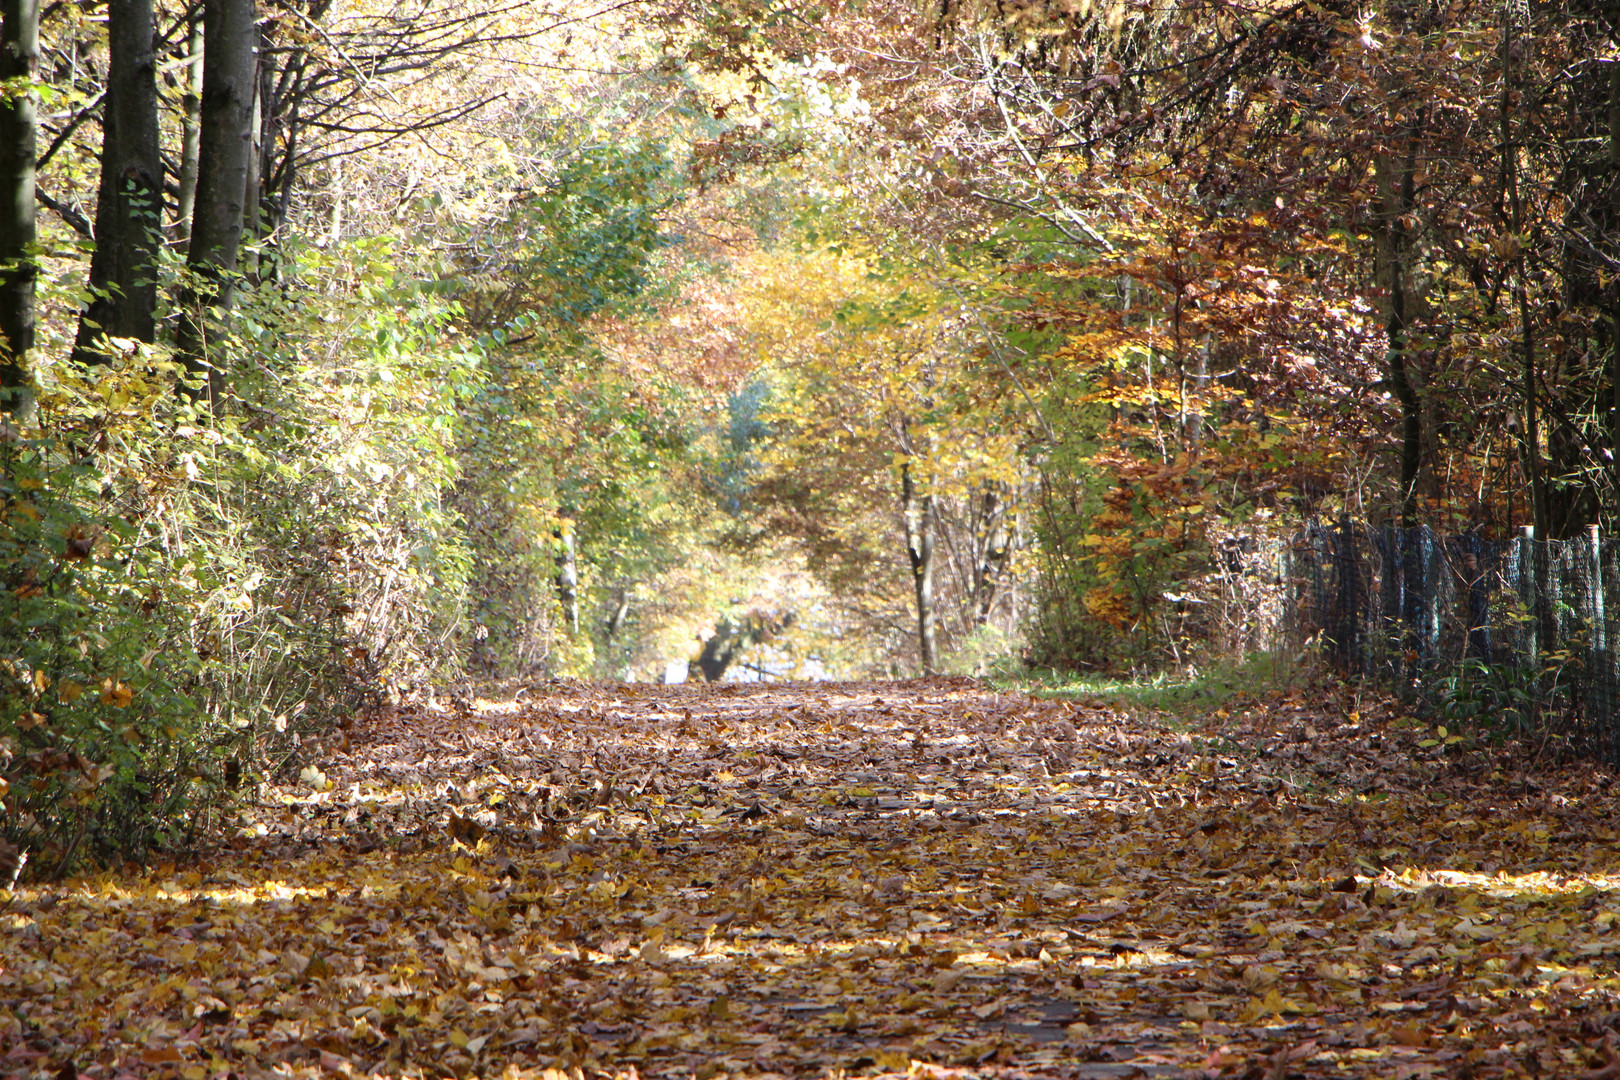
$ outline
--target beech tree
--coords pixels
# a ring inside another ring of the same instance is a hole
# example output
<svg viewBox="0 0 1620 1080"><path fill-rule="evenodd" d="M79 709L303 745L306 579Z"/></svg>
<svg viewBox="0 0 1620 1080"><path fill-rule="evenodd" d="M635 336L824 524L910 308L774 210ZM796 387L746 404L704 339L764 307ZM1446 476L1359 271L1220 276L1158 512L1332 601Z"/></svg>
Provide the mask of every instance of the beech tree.
<svg viewBox="0 0 1620 1080"><path fill-rule="evenodd" d="M148 342L154 341L158 284L155 254L162 239L163 171L159 142L152 0L108 0L108 73L103 108L103 141L95 223L95 248L87 284L93 297L80 319L72 358L81 362L106 360L109 336Z"/></svg>
<svg viewBox="0 0 1620 1080"><path fill-rule="evenodd" d="M203 81L199 119L198 178L186 269L194 278L180 293L176 348L189 375L201 381L200 395L212 403L225 388L224 315L229 311L242 234L252 140L251 119L257 81L255 0L204 0L204 38Z"/></svg>
<svg viewBox="0 0 1620 1080"><path fill-rule="evenodd" d="M35 293L38 274L35 217L36 92L32 84L39 55L39 10L37 0L4 0L0 5L0 340L0 409L17 416L28 413L33 406L26 356L35 343Z"/></svg>

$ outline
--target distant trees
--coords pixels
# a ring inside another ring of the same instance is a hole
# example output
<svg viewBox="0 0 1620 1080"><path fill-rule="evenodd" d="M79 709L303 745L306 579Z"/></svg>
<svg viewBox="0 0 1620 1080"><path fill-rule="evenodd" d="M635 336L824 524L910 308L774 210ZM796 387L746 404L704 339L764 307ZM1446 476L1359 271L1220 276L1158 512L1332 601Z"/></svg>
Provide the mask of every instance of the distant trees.
<svg viewBox="0 0 1620 1080"><path fill-rule="evenodd" d="M851 619L888 644L891 659L907 657L924 673L942 671L948 652L996 615L1003 626L1012 621L997 589L1010 579L1010 495L1020 492L1019 423L1006 402L982 394L984 334L977 320L950 287L974 287L966 271L915 260L902 242L880 252L851 242L849 248L760 256L751 267L751 333L776 392L762 416L771 434L762 444L765 467L757 478L756 498L770 530L797 540L812 566L829 581Z"/></svg>
<svg viewBox="0 0 1620 1080"><path fill-rule="evenodd" d="M1029 524L1054 614L1053 660L1098 665L1177 658L1204 633L1192 586L1206 577L1215 545L1280 514L1345 511L1410 524L1441 521L1501 533L1526 522L1550 538L1620 521L1620 76L1620 26L1606 6L1577 0L1527 7L1325 3L1242 9L1207 0L1143 7L1120 2L1015 7L971 0L928 9L883 2L838 10L818 26L820 100L857 96L861 109L826 110L840 176L822 180L817 231L838 240L896 233L994 257L1004 270L995 290L1018 317L994 326L1005 362L979 367L980 387L1023 405L1024 458L1043 478ZM783 53L804 51L795 30L762 31Z"/></svg>

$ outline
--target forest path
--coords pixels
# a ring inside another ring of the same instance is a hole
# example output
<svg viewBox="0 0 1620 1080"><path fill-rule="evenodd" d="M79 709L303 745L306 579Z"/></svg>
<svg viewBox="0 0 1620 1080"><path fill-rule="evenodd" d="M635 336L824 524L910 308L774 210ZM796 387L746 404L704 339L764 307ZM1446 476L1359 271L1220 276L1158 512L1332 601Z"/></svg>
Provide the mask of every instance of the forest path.
<svg viewBox="0 0 1620 1080"><path fill-rule="evenodd" d="M1620 909L1616 800L1604 775L1580 768L1527 776L1463 744L1419 746L1428 733L1383 718L1279 701L1215 720L1220 732L1178 734L1107 709L996 693L965 680L772 687L551 686L518 703L411 709L358 722L290 787L267 787L237 840L193 865L102 875L20 892L0 913L0 1075L202 1077L281 1075L567 1076L881 1073L969 1077L1620 1076L1614 1037Z"/></svg>

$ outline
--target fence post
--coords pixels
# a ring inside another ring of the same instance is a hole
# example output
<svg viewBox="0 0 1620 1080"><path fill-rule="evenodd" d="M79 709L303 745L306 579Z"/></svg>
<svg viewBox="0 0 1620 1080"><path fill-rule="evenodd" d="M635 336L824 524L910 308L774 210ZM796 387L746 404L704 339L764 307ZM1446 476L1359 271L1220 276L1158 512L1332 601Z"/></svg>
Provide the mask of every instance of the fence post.
<svg viewBox="0 0 1620 1080"><path fill-rule="evenodd" d="M1415 680L1428 657L1425 649L1428 643L1427 622L1427 607L1430 601L1427 577L1427 534L1424 526L1401 528L1403 575L1403 650L1406 663L1403 679Z"/></svg>
<svg viewBox="0 0 1620 1080"><path fill-rule="evenodd" d="M1307 540L1310 556L1311 578L1311 601L1310 624L1319 635L1318 644L1325 644L1322 639L1328 636L1331 616L1327 609L1324 573L1327 560L1320 519L1311 523L1307 530Z"/></svg>
<svg viewBox="0 0 1620 1080"><path fill-rule="evenodd" d="M1422 630L1424 640L1423 659L1431 666L1442 659L1442 618L1445 607L1445 592L1450 585L1451 577L1443 572L1444 547L1432 528L1423 526L1423 571L1426 601Z"/></svg>
<svg viewBox="0 0 1620 1080"><path fill-rule="evenodd" d="M1381 622L1379 629L1380 660L1385 670L1385 677L1393 682L1398 681L1401 670L1401 657L1403 646L1400 620L1403 601L1403 573L1401 539L1402 534L1389 520L1383 524L1382 563Z"/></svg>
<svg viewBox="0 0 1620 1080"><path fill-rule="evenodd" d="M1330 622L1332 637L1331 647L1335 661L1340 670L1361 674L1363 670L1359 631L1361 623L1359 569L1350 516L1346 513L1341 515L1336 527L1333 541L1336 587L1333 615Z"/></svg>
<svg viewBox="0 0 1620 1080"><path fill-rule="evenodd" d="M1524 620L1521 624L1521 639L1523 643L1523 661L1533 675L1539 671L1538 633L1540 622L1538 607L1539 593L1536 580L1535 535L1534 525L1524 525L1519 538L1518 583L1521 604L1523 608Z"/></svg>
<svg viewBox="0 0 1620 1080"><path fill-rule="evenodd" d="M1602 673L1604 691L1603 712L1605 722L1610 734L1608 761L1611 766L1620 761L1620 725L1617 725L1614 706L1616 685L1620 682L1620 648L1610 645ZM1601 547L1598 552L1598 573L1601 580L1605 569ZM1614 556L1615 546L1612 541L1609 546L1611 563ZM1608 633L1606 627L1606 640L1614 635Z"/></svg>
<svg viewBox="0 0 1620 1080"><path fill-rule="evenodd" d="M1488 664L1493 660L1493 636L1490 621L1490 580L1487 574L1486 546L1480 534L1474 530L1465 536L1466 550L1464 565L1469 576L1467 584L1468 652Z"/></svg>
<svg viewBox="0 0 1620 1080"><path fill-rule="evenodd" d="M1593 524L1588 527L1591 558L1591 637L1595 668L1602 653L1606 652L1606 635L1605 608L1602 575L1601 542L1600 525Z"/></svg>
<svg viewBox="0 0 1620 1080"><path fill-rule="evenodd" d="M1541 591L1538 597L1539 612L1544 622L1540 632L1542 645L1552 652L1565 653L1568 640L1566 612L1563 600L1563 586L1568 567L1570 546L1568 542L1543 539L1537 551L1541 564L1538 568L1538 585Z"/></svg>
<svg viewBox="0 0 1620 1080"><path fill-rule="evenodd" d="M1589 684L1587 699L1593 722L1600 726L1600 740L1610 761L1615 760L1616 738L1610 706L1610 667L1608 654L1602 554L1602 540L1600 526L1594 523L1588 527L1590 546L1590 590L1591 594Z"/></svg>

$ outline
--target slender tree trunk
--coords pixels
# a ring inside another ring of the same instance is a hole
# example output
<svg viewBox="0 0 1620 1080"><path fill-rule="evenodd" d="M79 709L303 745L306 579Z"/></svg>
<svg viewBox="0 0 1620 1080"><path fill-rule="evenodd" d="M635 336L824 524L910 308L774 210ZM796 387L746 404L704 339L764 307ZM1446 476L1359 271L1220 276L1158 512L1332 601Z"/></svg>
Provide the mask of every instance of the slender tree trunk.
<svg viewBox="0 0 1620 1080"><path fill-rule="evenodd" d="M1380 162L1379 184L1385 268L1388 290L1386 317L1387 355L1390 383L1401 410L1400 476L1399 480L1402 526L1409 528L1419 524L1417 490L1422 460L1422 430L1420 401L1410 377L1407 337L1408 318L1408 267L1410 240L1403 219L1415 206L1415 185L1417 132L1411 133L1408 154L1393 177L1387 159Z"/></svg>
<svg viewBox="0 0 1620 1080"><path fill-rule="evenodd" d="M1006 566L1011 544L1011 538L1006 519L1006 504L1000 497L994 485L987 485L984 493L982 507L984 530L982 553L975 570L974 593L976 599L974 626L986 626L996 600L1000 581Z"/></svg>
<svg viewBox="0 0 1620 1080"><path fill-rule="evenodd" d="M335 246L342 240L344 224L344 204L345 196L343 160L340 158L333 162L329 189L331 204L328 217L325 241L326 246Z"/></svg>
<svg viewBox="0 0 1620 1080"><path fill-rule="evenodd" d="M554 531L557 548L555 558L556 572L555 581L569 637L577 637L579 630L579 613L577 547L571 520Z"/></svg>
<svg viewBox="0 0 1620 1080"><path fill-rule="evenodd" d="M282 67L273 80L267 76L265 85L270 87L265 98L268 113L262 172L264 179L265 206L269 214L267 232L273 234L286 220L296 182L297 142L301 126L300 105L306 83L305 74L309 59L304 53L281 55Z"/></svg>
<svg viewBox="0 0 1620 1080"><path fill-rule="evenodd" d="M272 232L286 221L296 178L296 142L298 131L297 102L293 102L291 113L282 129L285 146L282 166L272 177L275 198L272 203L274 210L271 226Z"/></svg>
<svg viewBox="0 0 1620 1080"><path fill-rule="evenodd" d="M936 635L936 617L933 594L933 572L935 552L933 529L933 496L918 494L910 466L908 462L902 466L902 505L907 549L913 580L918 622L920 662L923 674L934 674L937 670Z"/></svg>
<svg viewBox="0 0 1620 1080"><path fill-rule="evenodd" d="M624 626L627 619L631 595L631 587L622 585L616 591L616 600L612 611L604 625L604 639L606 643L612 644L620 631Z"/></svg>
<svg viewBox="0 0 1620 1080"><path fill-rule="evenodd" d="M244 215L244 201L252 143L251 118L256 79L255 46L257 39L254 0L204 0L205 48L199 136L199 175L187 265L195 281L181 293L176 347L190 376L203 382L198 394L214 403L225 386L224 358L219 340L232 301L232 281L237 269Z"/></svg>
<svg viewBox="0 0 1620 1080"><path fill-rule="evenodd" d="M204 23L201 13L197 13L191 18L189 27L185 90L182 100L182 143L178 192L178 206L174 236L182 242L182 251L188 246L197 188L201 101L203 77Z"/></svg>
<svg viewBox="0 0 1620 1080"><path fill-rule="evenodd" d="M95 230L96 244L88 279L93 298L81 317L72 357L81 363L104 362L112 358L106 339L115 336L145 342L154 341L157 294L156 256L161 237L163 168L160 156L152 0L108 0L109 72L103 111L103 142Z"/></svg>
<svg viewBox="0 0 1620 1080"><path fill-rule="evenodd" d="M33 411L34 398L26 356L35 343L35 296L38 273L35 209L36 95L31 86L24 93L13 93L10 84L0 96L0 410L23 419ZM0 81L33 80L39 56L39 0L0 0Z"/></svg>
<svg viewBox="0 0 1620 1080"><path fill-rule="evenodd" d="M258 277L258 253L255 246L260 237L261 201L260 197L263 123L263 73L256 70L249 121L250 141L243 195L243 242L247 245L241 256L241 271L248 280L256 282ZM259 31L255 26L255 54L262 56L262 38Z"/></svg>
<svg viewBox="0 0 1620 1080"><path fill-rule="evenodd" d="M1521 325L1521 360L1520 387L1524 421L1521 434L1522 469L1529 492L1532 519L1537 539L1550 539L1548 498L1540 461L1540 440L1536 376L1536 341L1525 283L1525 256L1521 253L1516 260L1514 298ZM1512 116L1515 83L1513 65L1515 41L1512 5L1503 5L1500 54L1503 72L1499 109L1500 137L1499 161L1501 197L1506 206L1508 230L1515 236L1523 236L1523 209L1519 189L1518 148L1513 139Z"/></svg>
<svg viewBox="0 0 1620 1080"><path fill-rule="evenodd" d="M1620 517L1620 284L1611 280L1607 286L1609 313L1609 339L1611 374L1611 452L1613 460L1613 500L1611 507L1610 531L1615 531L1616 522ZM1609 220L1611 229L1620 226L1620 61L1611 60L1609 64L1608 137L1608 164L1611 207Z"/></svg>

